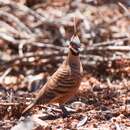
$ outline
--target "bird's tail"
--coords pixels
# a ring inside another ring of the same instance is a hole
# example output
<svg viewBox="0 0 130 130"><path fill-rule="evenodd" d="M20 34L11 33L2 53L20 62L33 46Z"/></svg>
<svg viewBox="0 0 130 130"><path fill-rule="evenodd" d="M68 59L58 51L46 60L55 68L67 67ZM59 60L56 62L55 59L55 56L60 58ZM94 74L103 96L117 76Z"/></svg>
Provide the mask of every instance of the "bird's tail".
<svg viewBox="0 0 130 130"><path fill-rule="evenodd" d="M36 104L34 102L32 103L27 107L23 110L22 115L24 115Z"/></svg>

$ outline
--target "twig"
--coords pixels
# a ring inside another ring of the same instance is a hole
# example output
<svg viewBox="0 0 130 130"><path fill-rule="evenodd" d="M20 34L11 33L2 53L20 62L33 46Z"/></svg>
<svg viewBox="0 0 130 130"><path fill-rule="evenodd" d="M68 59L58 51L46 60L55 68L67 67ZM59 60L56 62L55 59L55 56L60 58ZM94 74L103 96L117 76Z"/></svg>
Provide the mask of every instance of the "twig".
<svg viewBox="0 0 130 130"><path fill-rule="evenodd" d="M104 47L87 47L86 51L115 51L128 52L130 51L130 46L106 46Z"/></svg>
<svg viewBox="0 0 130 130"><path fill-rule="evenodd" d="M129 11L127 9L123 4L119 2L120 3L118 3L121 8L124 8L122 9L126 11L125 12L122 16L114 17L114 19L113 19L109 22L103 25L107 26L111 25L120 20L126 17L129 17L130 15ZM101 24L97 26L102 26L102 24Z"/></svg>
<svg viewBox="0 0 130 130"><path fill-rule="evenodd" d="M15 44L19 43L18 42L18 41L8 34L1 32L0 33L0 38L2 38L2 39L12 43Z"/></svg>
<svg viewBox="0 0 130 130"><path fill-rule="evenodd" d="M32 34L31 30L22 22L15 16L6 12L5 12L1 10L0 13L0 17L2 17L6 22L7 20L11 22L14 22L18 25L15 26L20 32L25 34L26 32L26 35L31 34ZM23 31L24 29L24 33Z"/></svg>
<svg viewBox="0 0 130 130"><path fill-rule="evenodd" d="M97 63L101 63L106 62L119 60L123 59L126 60L130 60L130 56L128 55L129 56L126 55L122 57L123 56L117 56L111 57L105 56L103 57L102 55L100 56L92 54L86 54L88 55L81 54L80 56L83 64L84 66L88 66L95 67Z"/></svg>
<svg viewBox="0 0 130 130"><path fill-rule="evenodd" d="M58 52L56 53L45 55L44 54L43 50L42 52L36 53L36 54L32 52L33 53L27 53L22 56L23 57L17 56L15 57L11 60L5 63L8 65L12 64L16 61L20 60L20 61L26 58L35 57L39 57L47 59L49 58L51 61L51 58L55 58L60 55L59 54ZM65 55L63 54L65 53L60 53L61 56Z"/></svg>
<svg viewBox="0 0 130 130"><path fill-rule="evenodd" d="M17 30L5 22L4 21L0 21L0 26L5 28L6 29L10 32L14 33L16 34L14 35L19 34Z"/></svg>
<svg viewBox="0 0 130 130"><path fill-rule="evenodd" d="M125 6L123 3L119 2L118 5L124 10L126 14L130 15L129 11Z"/></svg>
<svg viewBox="0 0 130 130"><path fill-rule="evenodd" d="M40 15L35 11L34 11L30 8L24 5L20 4L16 4L15 2L11 1L6 1L0 0L0 4L2 5L6 5L14 9L20 10L26 13L30 13L31 14L36 18L39 20L43 21L46 19L44 17Z"/></svg>
<svg viewBox="0 0 130 130"><path fill-rule="evenodd" d="M21 104L19 103L4 103L0 102L0 106L16 106Z"/></svg>
<svg viewBox="0 0 130 130"><path fill-rule="evenodd" d="M31 42L28 44L35 46L43 48L51 48L55 50L64 51L65 49L65 47L58 46L51 44L47 44L39 42Z"/></svg>
<svg viewBox="0 0 130 130"><path fill-rule="evenodd" d="M18 46L18 52L20 57L23 57L24 53L23 52L23 47L25 44L24 40L23 42L21 42Z"/></svg>
<svg viewBox="0 0 130 130"><path fill-rule="evenodd" d="M127 92L128 94L129 87L127 83L125 78L123 78L123 83L124 87L126 87L125 102L125 107L124 111L127 112L128 109L127 104L128 97Z"/></svg>
<svg viewBox="0 0 130 130"><path fill-rule="evenodd" d="M114 45L112 44L116 45L114 44L118 45L116 44L120 45L122 45L118 43L122 41L123 42L130 40L130 37L128 37L126 38L119 39L107 41L97 43L93 43L92 47L93 46L96 47L101 46Z"/></svg>
<svg viewBox="0 0 130 130"><path fill-rule="evenodd" d="M11 72L12 68L8 68L3 74L0 78L0 83L2 83L4 78Z"/></svg>

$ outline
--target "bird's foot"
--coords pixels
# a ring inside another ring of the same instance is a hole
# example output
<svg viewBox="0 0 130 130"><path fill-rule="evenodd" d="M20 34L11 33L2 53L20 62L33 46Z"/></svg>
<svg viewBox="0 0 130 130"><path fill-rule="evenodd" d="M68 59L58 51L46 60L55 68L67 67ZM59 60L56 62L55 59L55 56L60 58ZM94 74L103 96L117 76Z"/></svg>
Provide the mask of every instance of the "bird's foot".
<svg viewBox="0 0 130 130"><path fill-rule="evenodd" d="M70 111L69 113L66 108L62 105L60 105L60 109L62 110L62 117L65 118L69 116L70 115Z"/></svg>

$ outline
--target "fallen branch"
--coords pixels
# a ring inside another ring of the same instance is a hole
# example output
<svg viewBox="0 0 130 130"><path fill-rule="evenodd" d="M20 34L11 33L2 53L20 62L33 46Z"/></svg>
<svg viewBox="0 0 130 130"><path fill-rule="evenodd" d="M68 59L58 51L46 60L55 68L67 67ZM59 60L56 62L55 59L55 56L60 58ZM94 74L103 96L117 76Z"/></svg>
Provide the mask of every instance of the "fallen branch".
<svg viewBox="0 0 130 130"><path fill-rule="evenodd" d="M10 35L6 33L0 32L0 38L4 40L12 43L15 44L19 43L19 41L17 41L17 40L12 37L14 36L10 36Z"/></svg>
<svg viewBox="0 0 130 130"><path fill-rule="evenodd" d="M5 12L1 10L0 13L0 17L1 17L6 21L10 21L8 22L14 23L15 21L16 26L15 26L23 35L28 36L30 34L32 34L31 30L21 21L15 16L6 12ZM24 31L24 32L23 33L23 31Z"/></svg>
<svg viewBox="0 0 130 130"><path fill-rule="evenodd" d="M93 43L92 46L95 47L102 46L115 45L123 45L123 42L128 41L130 40L130 37L126 37L126 38L119 39L107 41L97 43ZM122 43L121 44L121 42L122 42Z"/></svg>
<svg viewBox="0 0 130 130"><path fill-rule="evenodd" d="M16 34L14 35L19 34L17 30L5 22L4 21L0 21L0 26L3 27L10 32Z"/></svg>
<svg viewBox="0 0 130 130"><path fill-rule="evenodd" d="M16 3L12 1L7 1L9 0L5 1L0 0L0 5L5 5L10 7L14 9L21 10L22 12L29 13L34 16L34 17L38 19L39 22L39 20L43 21L46 19L37 13L37 12L26 6L21 4L16 4Z"/></svg>
<svg viewBox="0 0 130 130"><path fill-rule="evenodd" d="M16 106L21 104L19 103L4 103L0 102L0 106Z"/></svg>
<svg viewBox="0 0 130 130"><path fill-rule="evenodd" d="M130 51L130 46L106 46L104 47L87 47L86 51L115 51L128 52Z"/></svg>

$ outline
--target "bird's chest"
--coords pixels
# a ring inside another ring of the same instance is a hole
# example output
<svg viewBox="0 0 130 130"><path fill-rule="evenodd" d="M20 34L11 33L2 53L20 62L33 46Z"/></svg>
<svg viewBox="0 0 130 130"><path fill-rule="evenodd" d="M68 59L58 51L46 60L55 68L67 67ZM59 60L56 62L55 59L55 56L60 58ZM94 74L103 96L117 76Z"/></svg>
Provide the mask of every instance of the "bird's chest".
<svg viewBox="0 0 130 130"><path fill-rule="evenodd" d="M80 67L83 67L79 65L81 64L76 65L78 64L71 63L70 66L70 73L71 77L72 77L76 80L81 80L82 74L82 68Z"/></svg>
<svg viewBox="0 0 130 130"><path fill-rule="evenodd" d="M80 69L79 68L75 69L77 68L71 68L71 70L69 71L71 71L69 75L66 79L70 82L73 82L72 87L75 86L76 87L77 85L77 88L80 84L82 76L80 72Z"/></svg>

